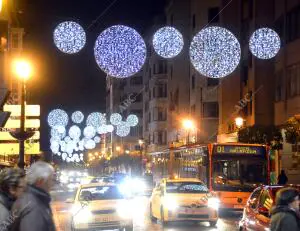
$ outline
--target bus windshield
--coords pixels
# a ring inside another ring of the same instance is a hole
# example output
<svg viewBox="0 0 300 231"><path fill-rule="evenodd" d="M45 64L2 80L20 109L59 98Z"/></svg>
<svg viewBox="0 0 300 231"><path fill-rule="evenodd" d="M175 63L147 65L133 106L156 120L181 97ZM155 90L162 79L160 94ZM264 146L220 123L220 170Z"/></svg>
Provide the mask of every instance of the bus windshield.
<svg viewBox="0 0 300 231"><path fill-rule="evenodd" d="M213 176L213 186L214 190L227 191L238 191L251 192L257 185L262 184L267 184L267 166L263 158L243 157L233 158L235 157L226 158L215 158L213 161Z"/></svg>

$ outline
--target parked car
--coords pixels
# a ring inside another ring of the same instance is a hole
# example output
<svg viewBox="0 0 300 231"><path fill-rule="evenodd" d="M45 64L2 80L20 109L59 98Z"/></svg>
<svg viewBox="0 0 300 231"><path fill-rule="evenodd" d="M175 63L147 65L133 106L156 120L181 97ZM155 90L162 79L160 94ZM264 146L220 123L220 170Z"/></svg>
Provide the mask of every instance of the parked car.
<svg viewBox="0 0 300 231"><path fill-rule="evenodd" d="M71 227L72 231L89 230L108 230L117 229L127 231L133 231L133 221L132 214L129 209L132 202L124 197L124 196L119 190L118 186L114 184L110 183L94 183L79 186L74 200L70 199L66 201L73 204L71 211L72 213Z"/></svg>
<svg viewBox="0 0 300 231"><path fill-rule="evenodd" d="M265 186L261 186L255 189L248 199L247 203L243 211L243 216L239 223L239 230L242 231L246 230L265 231L269 230L270 222L270 211L273 206L275 202L276 194L279 190L285 187L293 187L299 189L300 193L300 185L288 185L284 186L278 185L267 185Z"/></svg>
<svg viewBox="0 0 300 231"><path fill-rule="evenodd" d="M171 221L204 221L209 222L211 226L215 226L218 219L219 200L215 197L213 197L204 183L197 179L163 179L153 191L150 201L150 216L153 221L160 219L164 225Z"/></svg>

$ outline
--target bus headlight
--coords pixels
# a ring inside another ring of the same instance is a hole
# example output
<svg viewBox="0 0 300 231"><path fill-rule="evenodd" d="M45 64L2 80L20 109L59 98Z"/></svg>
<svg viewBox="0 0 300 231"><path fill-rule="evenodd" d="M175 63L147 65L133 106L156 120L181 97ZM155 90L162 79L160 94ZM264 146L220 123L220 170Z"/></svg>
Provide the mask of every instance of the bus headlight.
<svg viewBox="0 0 300 231"><path fill-rule="evenodd" d="M208 199L208 205L207 203L208 207L212 208L216 210L218 210L220 206L220 200L217 198L213 197Z"/></svg>
<svg viewBox="0 0 300 231"><path fill-rule="evenodd" d="M172 211L176 210L179 206L178 205L178 201L177 203L176 199L168 197L165 197L164 200L164 207L169 210Z"/></svg>

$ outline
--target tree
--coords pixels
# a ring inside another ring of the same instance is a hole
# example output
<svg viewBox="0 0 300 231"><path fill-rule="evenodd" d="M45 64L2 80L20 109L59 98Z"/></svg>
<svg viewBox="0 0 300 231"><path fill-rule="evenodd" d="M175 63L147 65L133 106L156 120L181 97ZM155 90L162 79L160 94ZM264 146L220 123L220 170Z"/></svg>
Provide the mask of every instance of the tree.
<svg viewBox="0 0 300 231"><path fill-rule="evenodd" d="M300 119L295 117L291 117L291 118L287 120L283 127L285 130L286 142L291 144L295 144L299 142L300 142Z"/></svg>
<svg viewBox="0 0 300 231"><path fill-rule="evenodd" d="M275 126L271 126L253 125L254 126L246 127L244 128L239 130L238 135L238 141L243 143L262 144L270 145L272 149L277 150L282 149L282 142L283 140L281 132L279 128Z"/></svg>

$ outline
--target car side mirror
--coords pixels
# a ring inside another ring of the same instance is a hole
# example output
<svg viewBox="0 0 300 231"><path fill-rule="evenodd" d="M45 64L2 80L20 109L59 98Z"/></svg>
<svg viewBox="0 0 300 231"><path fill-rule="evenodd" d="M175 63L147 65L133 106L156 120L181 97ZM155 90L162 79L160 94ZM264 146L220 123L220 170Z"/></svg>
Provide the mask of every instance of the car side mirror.
<svg viewBox="0 0 300 231"><path fill-rule="evenodd" d="M65 202L66 203L74 203L74 200L72 198L68 198Z"/></svg>
<svg viewBox="0 0 300 231"><path fill-rule="evenodd" d="M269 210L267 208L263 207L259 207L258 209L258 213L267 217L269 217Z"/></svg>

